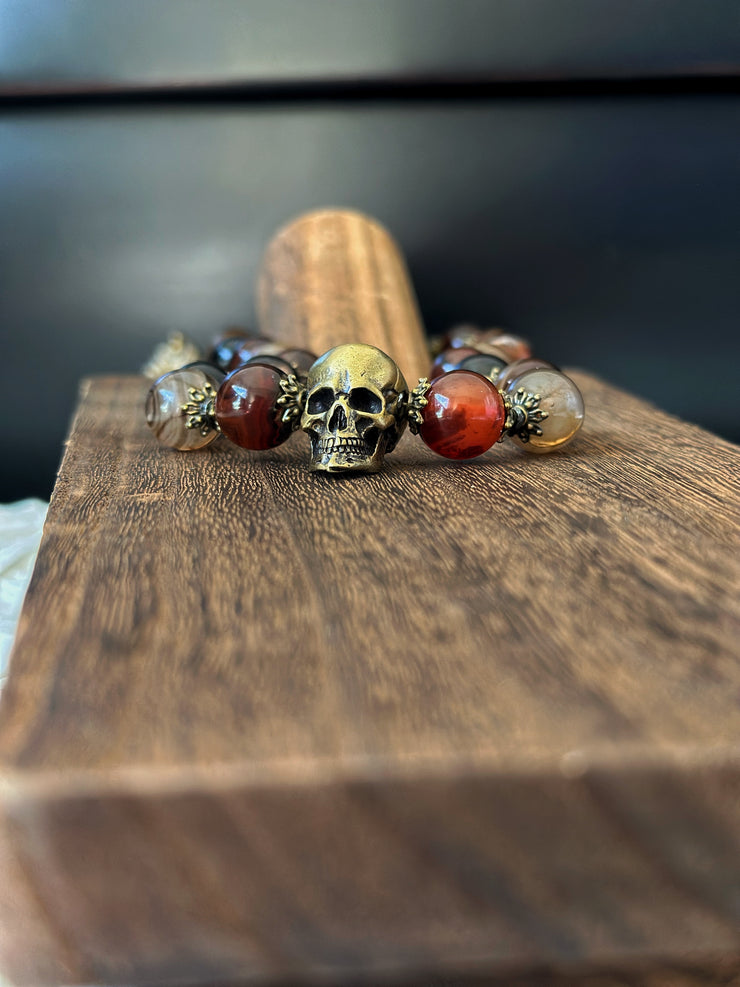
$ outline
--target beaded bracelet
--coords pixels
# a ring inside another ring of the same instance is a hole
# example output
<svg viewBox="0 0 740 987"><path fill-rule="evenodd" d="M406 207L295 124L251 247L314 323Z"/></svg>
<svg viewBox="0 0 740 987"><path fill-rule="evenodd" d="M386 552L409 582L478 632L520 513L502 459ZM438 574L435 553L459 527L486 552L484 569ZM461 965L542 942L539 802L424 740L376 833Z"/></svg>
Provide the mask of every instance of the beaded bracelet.
<svg viewBox="0 0 740 987"><path fill-rule="evenodd" d="M310 469L329 472L378 471L408 425L435 453L453 460L476 458L506 437L528 452L541 453L562 448L578 432L584 417L584 403L576 384L549 362L532 357L528 342L503 330L464 326L452 331L433 348L437 354L428 376L410 390L396 362L374 345L355 343L336 346L317 358L314 354L253 336L240 329L218 337L209 356L163 374L151 385L146 402L146 421L161 443L180 450L202 449L221 434L244 449L265 450L279 446L299 427L308 434L311 444Z"/></svg>

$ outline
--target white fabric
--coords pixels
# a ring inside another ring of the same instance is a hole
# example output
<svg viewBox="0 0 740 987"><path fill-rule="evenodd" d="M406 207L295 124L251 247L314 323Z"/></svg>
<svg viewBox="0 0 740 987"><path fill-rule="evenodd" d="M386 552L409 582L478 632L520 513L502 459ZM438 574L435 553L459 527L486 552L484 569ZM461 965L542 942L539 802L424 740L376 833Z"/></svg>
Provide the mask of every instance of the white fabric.
<svg viewBox="0 0 740 987"><path fill-rule="evenodd" d="M7 673L7 664L22 604L37 554L48 504L38 499L27 499L6 505L0 503L0 691ZM0 987L11 987L10 983L0 974Z"/></svg>
<svg viewBox="0 0 740 987"><path fill-rule="evenodd" d="M48 504L38 499L27 499L10 504L0 506L0 690L6 678L8 660L22 604L37 554Z"/></svg>

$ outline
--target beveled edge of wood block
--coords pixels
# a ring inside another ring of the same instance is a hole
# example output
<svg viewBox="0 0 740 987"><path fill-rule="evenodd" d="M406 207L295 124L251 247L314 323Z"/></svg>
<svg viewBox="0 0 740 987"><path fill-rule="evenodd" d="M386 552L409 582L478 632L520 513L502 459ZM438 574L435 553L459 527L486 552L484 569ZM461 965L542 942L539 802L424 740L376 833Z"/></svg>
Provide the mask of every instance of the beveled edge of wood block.
<svg viewBox="0 0 740 987"><path fill-rule="evenodd" d="M740 877L740 862L727 837L740 826L740 749L735 746L704 751L622 752L571 752L552 775L550 762L501 765L493 758L451 759L443 765L416 758L230 765L85 773L66 780L44 777L0 780L0 862L7 854L6 882L0 882L0 965L20 987L73 983L174 985L185 982L177 958L194 935L187 983L343 983L350 977L475 973L501 975L563 964L575 972L597 965L687 961L708 963L740 956L740 934L734 890ZM326 882L368 917L379 943L331 907L316 916L316 946L295 941L289 913L267 937L250 925L250 903L261 892L263 908L282 907L279 881L273 903L264 887L252 885L253 856L268 830L271 847L306 893L305 908ZM137 914L136 904L143 885L167 919L155 952ZM504 889L528 860L517 896L524 893L526 904L508 912L496 889L503 868ZM199 945L199 929L215 926L230 930L222 952ZM215 902L204 900L201 915L191 910L203 898L203 875L224 895L223 914L212 915ZM401 871L414 905L410 913L389 886ZM579 889L551 916L551 897L562 893L562 881ZM117 847L101 881L103 847ZM439 942L440 927L462 922L460 930ZM183 891L183 869L192 868L191 885ZM510 861L512 828L520 845ZM237 888L241 910L229 918ZM591 915L591 897L601 903Z"/></svg>
<svg viewBox="0 0 740 987"><path fill-rule="evenodd" d="M575 749L559 755L546 751L525 751L518 757L495 750L449 756L412 754L292 758L130 766L70 770L0 769L0 804L18 804L26 798L34 800L119 795L146 796L195 790L217 794L226 790L256 788L295 789L349 784L402 783L432 779L451 781L463 777L485 779L555 777L574 779L596 771L616 776L659 770L675 772L708 771L735 765L740 770L740 744L695 744L658 746L648 743L613 743Z"/></svg>

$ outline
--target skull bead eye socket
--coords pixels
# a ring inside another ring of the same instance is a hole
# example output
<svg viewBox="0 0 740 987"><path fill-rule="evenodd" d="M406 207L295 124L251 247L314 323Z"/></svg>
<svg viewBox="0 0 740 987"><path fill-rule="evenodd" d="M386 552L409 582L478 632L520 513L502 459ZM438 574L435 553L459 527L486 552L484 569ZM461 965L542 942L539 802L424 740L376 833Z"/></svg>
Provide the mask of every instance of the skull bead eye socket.
<svg viewBox="0 0 740 987"><path fill-rule="evenodd" d="M307 412L312 415L325 413L329 410L334 402L334 393L330 388L325 387L315 390L309 397L307 403Z"/></svg>
<svg viewBox="0 0 740 987"><path fill-rule="evenodd" d="M381 412L383 408L383 402L380 396L366 388L354 388L349 392L348 399L348 403L351 408L356 411L372 414L377 414Z"/></svg>

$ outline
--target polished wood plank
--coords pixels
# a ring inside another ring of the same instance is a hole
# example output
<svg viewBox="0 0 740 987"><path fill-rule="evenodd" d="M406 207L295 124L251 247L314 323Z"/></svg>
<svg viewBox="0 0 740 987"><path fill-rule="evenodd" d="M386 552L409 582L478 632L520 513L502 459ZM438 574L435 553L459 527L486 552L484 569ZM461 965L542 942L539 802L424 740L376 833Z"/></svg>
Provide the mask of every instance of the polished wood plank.
<svg viewBox="0 0 740 987"><path fill-rule="evenodd" d="M480 977L673 963L701 967L740 956L740 841L738 521L740 450L580 371L572 371L585 396L588 420L573 447L550 457L528 457L502 446L470 464L446 464L407 435L380 475L342 479L307 473L302 435L273 453L251 454L224 444L189 456L159 449L142 421L143 380L133 377L94 378L83 385L0 708L0 956L17 983L350 982L431 975ZM352 277L356 219L340 215L333 228L346 243L346 278L319 279L323 255L299 261L328 301L311 309L331 321ZM269 252L264 284L283 284L282 312L306 292L303 277L278 278ZM377 308L366 307L355 331L368 342L387 330ZM411 303L395 348L410 353L418 328ZM311 333L329 332L316 314ZM301 244L300 223L287 238Z"/></svg>

